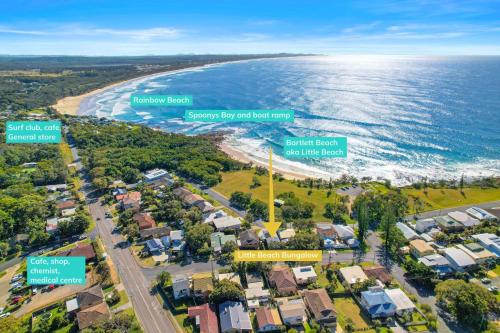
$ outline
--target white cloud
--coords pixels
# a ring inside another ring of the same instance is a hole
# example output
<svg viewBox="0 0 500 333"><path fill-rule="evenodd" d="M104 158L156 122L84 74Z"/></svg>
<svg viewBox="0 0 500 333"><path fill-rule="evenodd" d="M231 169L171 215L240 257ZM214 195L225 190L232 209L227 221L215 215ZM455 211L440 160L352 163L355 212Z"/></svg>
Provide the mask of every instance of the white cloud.
<svg viewBox="0 0 500 333"><path fill-rule="evenodd" d="M23 35L46 36L86 36L105 37L110 35L113 36L120 36L126 38L141 40L164 39L169 39L176 38L183 34L184 30L168 27L159 27L140 29L126 29L83 27L73 24L71 25L64 25L58 26L48 29L41 30L23 29L0 26L0 34L14 34Z"/></svg>

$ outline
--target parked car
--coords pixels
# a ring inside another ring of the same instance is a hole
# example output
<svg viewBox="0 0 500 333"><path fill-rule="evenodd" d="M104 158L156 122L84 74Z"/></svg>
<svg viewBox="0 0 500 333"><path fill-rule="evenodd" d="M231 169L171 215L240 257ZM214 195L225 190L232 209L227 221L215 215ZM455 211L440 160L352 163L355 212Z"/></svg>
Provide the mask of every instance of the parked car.
<svg viewBox="0 0 500 333"><path fill-rule="evenodd" d="M0 318L4 318L10 315L10 312L8 312L0 314Z"/></svg>
<svg viewBox="0 0 500 333"><path fill-rule="evenodd" d="M482 278L481 281L482 283L487 284L491 283L491 280L488 278Z"/></svg>
<svg viewBox="0 0 500 333"><path fill-rule="evenodd" d="M496 292L500 289L496 286L492 286L487 289L491 292Z"/></svg>

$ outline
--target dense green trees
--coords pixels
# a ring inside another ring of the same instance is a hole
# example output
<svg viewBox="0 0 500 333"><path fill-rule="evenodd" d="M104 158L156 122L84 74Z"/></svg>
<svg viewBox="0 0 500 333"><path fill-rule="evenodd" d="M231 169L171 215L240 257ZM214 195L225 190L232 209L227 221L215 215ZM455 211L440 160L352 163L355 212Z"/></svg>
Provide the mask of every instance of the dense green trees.
<svg viewBox="0 0 500 333"><path fill-rule="evenodd" d="M83 150L83 161L90 171L94 185L103 189L107 187L112 180L119 179L130 181L138 180L139 172L154 168L165 168L189 179L202 182L209 186L213 186L221 180L220 172L242 168L242 164L231 159L224 153L219 150L214 142L205 137L189 137L181 134L165 133L141 126L128 126L124 124L98 125L99 124L73 122L70 127L71 133L79 148Z"/></svg>
<svg viewBox="0 0 500 333"><path fill-rule="evenodd" d="M218 282L209 297L210 303L218 304L222 303L226 301L238 301L243 298L245 294L241 286L236 283L226 279Z"/></svg>
<svg viewBox="0 0 500 333"><path fill-rule="evenodd" d="M488 313L499 313L499 304L494 295L488 292L484 287L471 283L460 280L447 280L438 284L435 289L438 302L442 303L447 309L460 323L473 329L479 331L486 328L488 323L487 317Z"/></svg>
<svg viewBox="0 0 500 333"><path fill-rule="evenodd" d="M210 236L213 231L212 227L207 224L195 224L188 229L186 235L186 239L189 246L193 251L198 252L198 250L202 249L204 245L209 243L210 239Z"/></svg>
<svg viewBox="0 0 500 333"><path fill-rule="evenodd" d="M281 215L283 219L288 222L298 219L304 219L311 218L315 207L313 203L304 202L297 198L293 192L287 192L279 195L278 194L278 198L284 201L284 204L281 208Z"/></svg>
<svg viewBox="0 0 500 333"><path fill-rule="evenodd" d="M246 210L250 205L252 197L251 193L244 193L240 191L236 191L231 194L230 201L231 205Z"/></svg>

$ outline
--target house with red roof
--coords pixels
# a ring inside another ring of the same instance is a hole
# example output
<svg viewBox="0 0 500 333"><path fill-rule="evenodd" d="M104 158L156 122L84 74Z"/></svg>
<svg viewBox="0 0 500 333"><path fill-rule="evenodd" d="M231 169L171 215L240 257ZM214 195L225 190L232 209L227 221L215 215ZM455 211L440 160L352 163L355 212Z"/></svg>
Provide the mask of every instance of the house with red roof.
<svg viewBox="0 0 500 333"><path fill-rule="evenodd" d="M214 305L212 305L207 303L199 306L188 307L188 314L189 318L195 319L196 326L200 333L219 333L218 323L217 316Z"/></svg>
<svg viewBox="0 0 500 333"><path fill-rule="evenodd" d="M149 214L145 213L137 213L133 215L133 221L137 223L139 227L139 230L149 229L155 227L156 227L156 223L154 219Z"/></svg>
<svg viewBox="0 0 500 333"><path fill-rule="evenodd" d="M277 309L266 307L255 308L255 314L258 328L256 332L260 332L279 331L283 324Z"/></svg>

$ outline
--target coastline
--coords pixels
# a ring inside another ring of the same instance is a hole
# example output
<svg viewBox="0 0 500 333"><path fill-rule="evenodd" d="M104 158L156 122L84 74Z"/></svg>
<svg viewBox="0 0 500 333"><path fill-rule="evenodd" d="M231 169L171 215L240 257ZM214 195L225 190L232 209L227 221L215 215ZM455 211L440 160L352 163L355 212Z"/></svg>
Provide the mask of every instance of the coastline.
<svg viewBox="0 0 500 333"><path fill-rule="evenodd" d="M268 165L262 162L255 159L251 159L248 155L241 151L236 149L232 146L225 140L219 146L220 150L224 152L233 159L242 163L251 163L255 166L259 166L268 169ZM282 168L279 166L273 165L273 169L274 171L282 174L285 179L294 180L292 179L299 180L303 180L307 178L312 178L304 174L298 173Z"/></svg>
<svg viewBox="0 0 500 333"><path fill-rule="evenodd" d="M249 59L229 61L211 63L209 64L195 66L178 69L174 69L140 76L133 78L113 83L101 88L96 89L81 95L75 96L68 96L58 100L56 104L51 105L59 114L76 116L81 114L80 107L84 101L93 96L123 85L132 83L136 81L148 79L184 72L186 71L200 69L217 65L222 65L226 64L260 60L268 58L259 58L257 59Z"/></svg>

